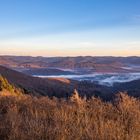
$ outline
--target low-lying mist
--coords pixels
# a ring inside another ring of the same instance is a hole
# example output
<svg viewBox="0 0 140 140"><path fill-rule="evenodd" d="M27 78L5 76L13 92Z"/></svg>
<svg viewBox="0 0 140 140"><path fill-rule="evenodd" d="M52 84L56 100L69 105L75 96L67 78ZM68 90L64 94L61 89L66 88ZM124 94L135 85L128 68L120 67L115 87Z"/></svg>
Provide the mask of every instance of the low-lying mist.
<svg viewBox="0 0 140 140"><path fill-rule="evenodd" d="M109 86L113 86L114 83L120 83L129 82L135 80L140 79L140 73L93 73L95 74L90 74L74 75L51 75L47 76L35 75L33 76L44 78L65 78L74 80L83 81L88 81L97 83L101 85Z"/></svg>

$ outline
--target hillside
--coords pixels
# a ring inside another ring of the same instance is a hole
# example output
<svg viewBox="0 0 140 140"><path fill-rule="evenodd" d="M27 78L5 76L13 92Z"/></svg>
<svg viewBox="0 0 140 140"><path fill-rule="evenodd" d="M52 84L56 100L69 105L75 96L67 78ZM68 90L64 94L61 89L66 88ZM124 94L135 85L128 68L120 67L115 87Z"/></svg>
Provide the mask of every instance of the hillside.
<svg viewBox="0 0 140 140"><path fill-rule="evenodd" d="M53 96L60 97L66 97L73 92L73 89L71 85L62 81L55 79L44 79L32 77L16 71L10 69L2 66L0 66L0 74L4 77L12 84L24 90L24 92L28 94L39 95L47 95L53 97Z"/></svg>
<svg viewBox="0 0 140 140"><path fill-rule="evenodd" d="M140 80L124 83L117 83L112 87L108 87L100 85L98 85L92 82L84 81L80 81L80 82L63 78L39 78L30 76L2 66L0 66L0 74L4 77L13 85L23 90L25 94L30 94L38 96L44 95L42 96L48 96L53 97L53 96L61 98L65 98L70 97L74 90L75 89L77 89L80 95L80 96L85 97L83 96L90 97L94 96L99 97L105 100L111 100L113 99L115 95L114 93L123 92L127 92L129 95L137 97L140 97L139 93L140 91Z"/></svg>
<svg viewBox="0 0 140 140"><path fill-rule="evenodd" d="M130 96L139 97L140 97L140 80L134 80L134 81L123 83L119 83L115 84L113 88L114 88L114 92L123 91L123 92L127 92Z"/></svg>
<svg viewBox="0 0 140 140"><path fill-rule="evenodd" d="M44 78L46 79L41 78L33 77L10 69L2 66L0 66L0 74L8 80L9 82L17 87L22 89L26 94L30 94L39 96L43 95L44 96L48 96L53 97L53 96L61 98L66 97L64 98L70 97L76 87L77 91L78 90L80 95L83 96L92 97L93 95L98 96L106 100L108 100L112 99L112 94L111 90L107 87L106 87L83 81L84 82L73 81L75 80L70 80L62 78Z"/></svg>
<svg viewBox="0 0 140 140"><path fill-rule="evenodd" d="M22 72L29 75L43 75L41 76L45 75L43 76L47 75L51 75L49 76L54 75L71 75L76 74L76 73L69 71L65 71L55 68L29 68L31 69L20 71Z"/></svg>

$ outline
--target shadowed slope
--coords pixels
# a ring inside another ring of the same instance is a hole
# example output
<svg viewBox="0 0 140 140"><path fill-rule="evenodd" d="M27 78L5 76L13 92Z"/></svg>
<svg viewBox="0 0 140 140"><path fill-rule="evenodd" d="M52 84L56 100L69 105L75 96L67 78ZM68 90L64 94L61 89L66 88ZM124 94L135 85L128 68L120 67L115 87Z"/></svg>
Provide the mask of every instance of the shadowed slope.
<svg viewBox="0 0 140 140"><path fill-rule="evenodd" d="M0 66L0 74L8 80L8 81L16 86L21 88L24 89L25 93L30 93L36 95L47 95L53 97L51 96L61 97L65 97L69 96L70 92L71 94L73 90L71 85L57 80L51 80L38 78L29 76L24 74L10 69L2 66Z"/></svg>

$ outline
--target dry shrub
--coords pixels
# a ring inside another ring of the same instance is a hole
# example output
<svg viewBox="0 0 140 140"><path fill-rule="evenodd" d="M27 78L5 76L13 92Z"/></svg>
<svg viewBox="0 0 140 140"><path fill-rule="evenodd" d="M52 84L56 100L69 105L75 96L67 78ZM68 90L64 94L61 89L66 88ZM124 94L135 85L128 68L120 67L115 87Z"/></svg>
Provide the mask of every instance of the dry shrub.
<svg viewBox="0 0 140 140"><path fill-rule="evenodd" d="M94 97L88 100L80 98L76 90L75 93L71 99L67 100L54 98L55 99L50 99L47 97L43 97L39 98L28 96L20 95L22 96L9 96L0 95L0 140L130 140L140 140L140 100L136 99L125 94L120 93L116 98L115 103L104 102L100 99Z"/></svg>

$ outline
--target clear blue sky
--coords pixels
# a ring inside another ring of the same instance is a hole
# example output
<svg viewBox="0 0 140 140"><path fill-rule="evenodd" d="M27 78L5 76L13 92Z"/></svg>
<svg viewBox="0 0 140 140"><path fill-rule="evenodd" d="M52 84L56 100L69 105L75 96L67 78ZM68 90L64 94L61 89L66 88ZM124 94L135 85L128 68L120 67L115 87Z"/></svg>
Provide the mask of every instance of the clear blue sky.
<svg viewBox="0 0 140 140"><path fill-rule="evenodd" d="M119 56L136 55L140 55L140 0L0 0L0 50L1 48L0 54L27 55L59 56L61 55L63 56L90 55L114 55Z"/></svg>

